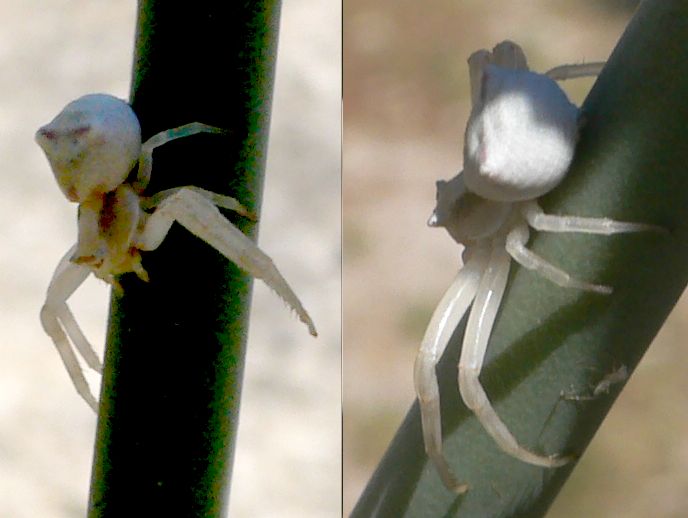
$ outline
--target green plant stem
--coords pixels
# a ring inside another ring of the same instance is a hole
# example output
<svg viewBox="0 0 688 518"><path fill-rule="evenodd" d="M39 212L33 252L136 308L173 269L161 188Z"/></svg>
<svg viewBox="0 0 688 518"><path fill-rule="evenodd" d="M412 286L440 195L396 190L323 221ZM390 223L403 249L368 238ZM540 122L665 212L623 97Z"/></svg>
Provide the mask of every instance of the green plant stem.
<svg viewBox="0 0 688 518"><path fill-rule="evenodd" d="M530 248L579 278L614 286L611 297L562 289L514 265L507 292L492 335L481 379L499 414L523 445L543 454L566 453L581 456L624 383L612 384L609 392L587 401L565 400L561 391L587 396L604 377L623 366L632 372L678 299L688 280L688 175L685 170L688 153L688 50L688 3L677 0L644 1L583 105L584 125L573 166L564 183L541 201L545 212L653 223L665 227L670 233L598 236L535 233ZM461 497L445 489L423 450L418 405L413 405L355 508L352 517L533 517L543 515L575 466L575 461L555 470L528 465L502 453L459 399L456 367L466 320L456 331L439 366L445 453L458 478L471 486Z"/></svg>
<svg viewBox="0 0 688 518"><path fill-rule="evenodd" d="M89 517L156 516L220 517L226 506L237 424L252 280L211 247L175 224L159 249L144 255L143 263L151 279L147 284L132 274L121 276L122 293L113 292L111 305L89 505ZM226 129L227 135L200 135L168 143L154 152L153 172L147 195L175 186L194 185L233 196L258 215L266 153L279 17L279 0L246 2L141 0L139 6L131 103L141 122L144 140L158 131L197 121ZM255 238L256 224L225 210L227 217L249 235Z"/></svg>

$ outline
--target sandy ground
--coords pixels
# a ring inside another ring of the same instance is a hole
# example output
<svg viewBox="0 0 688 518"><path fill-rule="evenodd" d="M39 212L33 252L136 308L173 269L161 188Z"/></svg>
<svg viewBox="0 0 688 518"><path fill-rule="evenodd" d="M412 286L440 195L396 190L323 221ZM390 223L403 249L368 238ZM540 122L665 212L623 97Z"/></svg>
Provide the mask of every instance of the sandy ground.
<svg viewBox="0 0 688 518"><path fill-rule="evenodd" d="M344 234L344 514L349 513L415 397L412 380L412 363L430 315L458 268L459 249L444 231L425 226L435 202L435 180L451 178L461 169L463 133L469 109L466 59L471 52L510 38L523 46L533 69L542 70L564 63L605 60L623 30L631 13L604 9L595 3L540 0L480 2L442 1L427 5L382 0L345 2L343 219ZM680 358L685 357L688 308L684 297L666 323L551 510L549 517L684 516L688 513L688 452L688 412L685 399L686 375ZM592 83L579 80L565 86L575 101L580 102Z"/></svg>
<svg viewBox="0 0 688 518"><path fill-rule="evenodd" d="M340 8L336 1L294 0L284 2L267 177L260 233L260 245L270 253L312 314L322 336L315 342L260 282L255 286L241 419L230 507L232 517L331 517L340 515L341 473L340 354ZM0 253L0 468L0 516L63 518L85 516L95 424L94 414L76 395L55 351L39 325L38 312L56 262L75 239L75 207L63 199L33 138L34 130L54 116L67 102L85 93L102 91L126 98L129 88L136 2L79 0L31 1L4 3L0 11L0 61L4 79L0 84L0 140L4 185L0 193L0 233L4 244ZM101 283L90 279L73 299L72 306L87 335L102 352L109 289ZM279 439L270 430L280 429Z"/></svg>

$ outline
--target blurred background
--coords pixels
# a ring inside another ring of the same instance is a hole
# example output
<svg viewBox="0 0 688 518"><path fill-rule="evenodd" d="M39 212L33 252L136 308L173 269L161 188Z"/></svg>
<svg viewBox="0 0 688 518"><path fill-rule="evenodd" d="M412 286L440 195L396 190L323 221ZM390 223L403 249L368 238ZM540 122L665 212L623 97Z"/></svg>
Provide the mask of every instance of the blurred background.
<svg viewBox="0 0 688 518"><path fill-rule="evenodd" d="M543 71L560 64L605 60L623 31L637 2L605 1L527 0L520 1L438 0L431 3L384 0L347 0L344 5L344 159L343 182L344 265L344 516L348 515L413 401L412 364L431 313L459 267L460 250L444 230L425 226L435 203L435 180L451 178L461 169L463 134L470 107L466 59L474 51L510 39L523 46L533 70ZM684 297L664 326L552 508L550 517L677 517L688 515L688 409L685 398L688 382L681 360L688 350L688 301ZM581 104L593 80L578 80L564 84L575 103Z"/></svg>
<svg viewBox="0 0 688 518"><path fill-rule="evenodd" d="M340 317L341 313L340 180L341 5L335 1L291 0L283 5L267 174L259 241L290 282L317 324L321 336L315 341L262 282L255 283L240 425L229 512L232 517L336 517L341 511ZM106 92L127 99L130 85L136 2L113 0L30 0L0 3L0 62L4 77L0 85L0 151L4 181L0 196L0 294L0 516L16 518L73 518L85 517L96 417L77 395L51 341L42 331L38 317L48 283L60 257L76 238L76 206L67 202L58 189L44 156L32 138L37 128L54 117L66 103L85 93ZM69 302L88 337L102 354L109 288L91 277ZM88 377L97 388L97 376Z"/></svg>

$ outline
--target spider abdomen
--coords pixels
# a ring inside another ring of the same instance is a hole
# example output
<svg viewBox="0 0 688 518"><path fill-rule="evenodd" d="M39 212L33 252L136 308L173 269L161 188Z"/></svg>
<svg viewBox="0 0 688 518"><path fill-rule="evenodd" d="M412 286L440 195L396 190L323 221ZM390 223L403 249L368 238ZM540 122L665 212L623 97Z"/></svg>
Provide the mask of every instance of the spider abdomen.
<svg viewBox="0 0 688 518"><path fill-rule="evenodd" d="M546 76L525 70L507 69L488 64L483 73L479 103L474 107L466 129L464 153L464 178L468 189L486 199L512 202L537 198L555 187L563 178L572 160L577 138L578 110L556 83Z"/></svg>
<svg viewBox="0 0 688 518"><path fill-rule="evenodd" d="M141 149L141 132L138 120L132 109L125 101L106 94L88 94L70 103L48 124L40 128L36 134L36 140L46 154L61 190L70 201L81 202L94 195L99 195L112 191L124 181L138 160Z"/></svg>

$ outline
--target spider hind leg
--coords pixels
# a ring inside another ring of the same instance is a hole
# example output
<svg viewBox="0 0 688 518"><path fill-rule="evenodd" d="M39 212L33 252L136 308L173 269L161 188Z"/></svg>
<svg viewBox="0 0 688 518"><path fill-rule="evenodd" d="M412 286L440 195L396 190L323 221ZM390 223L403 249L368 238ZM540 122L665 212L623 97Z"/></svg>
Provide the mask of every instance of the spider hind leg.
<svg viewBox="0 0 688 518"><path fill-rule="evenodd" d="M538 455L521 446L498 415L489 400L479 378L492 329L506 285L510 264L510 258L503 247L497 246L493 247L489 263L481 279L466 329L459 365L459 387L462 398L467 406L472 410L483 427L505 453L530 464L546 467L558 467L568 462L571 458L554 455L546 456Z"/></svg>
<svg viewBox="0 0 688 518"><path fill-rule="evenodd" d="M487 258L485 250L476 250L458 274L442 298L433 314L422 341L414 366L414 381L420 409L423 436L426 453L436 467L442 481L447 488L459 494L465 492L468 488L467 484L459 483L449 467L442 450L442 438L440 398L436 367L456 327L462 319L474 298Z"/></svg>

